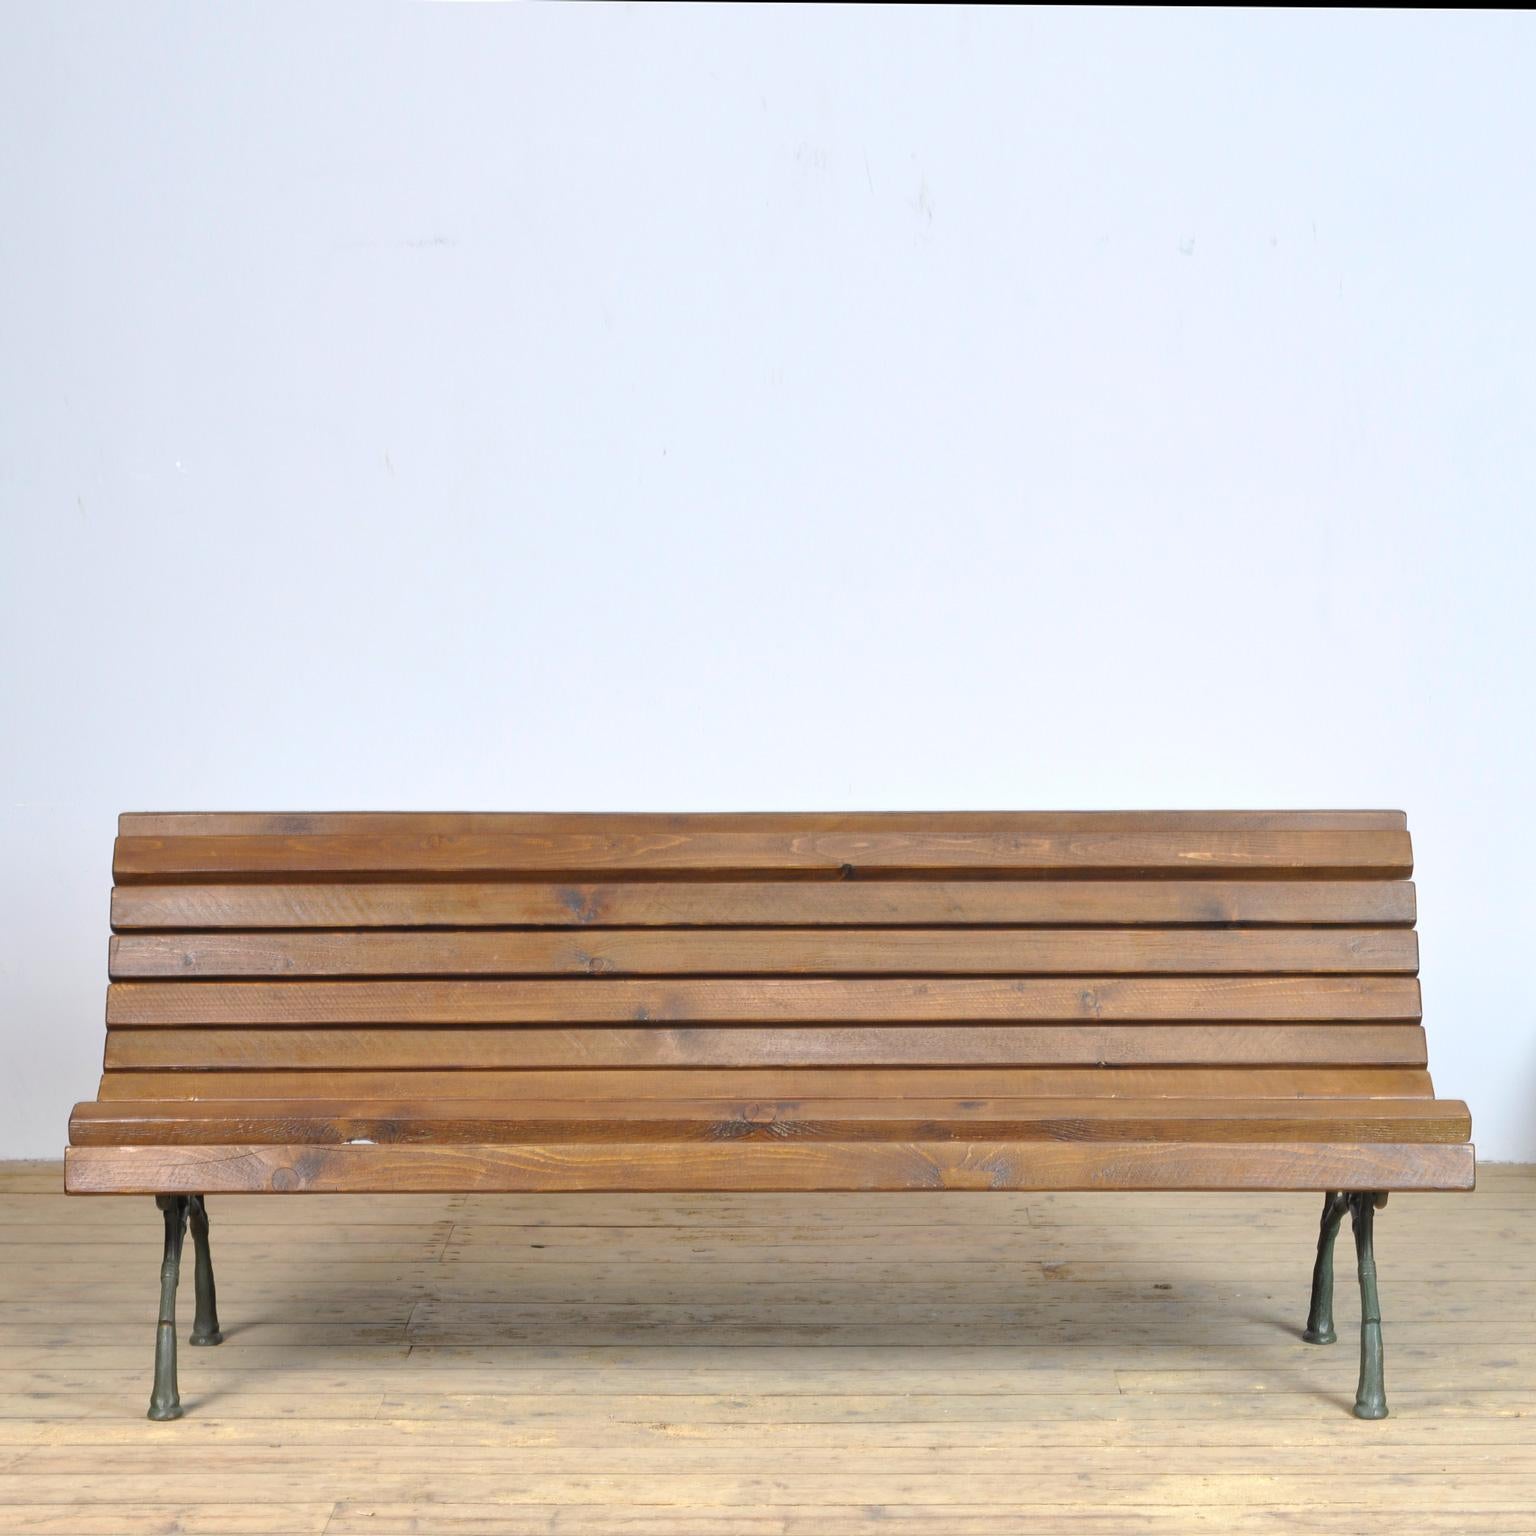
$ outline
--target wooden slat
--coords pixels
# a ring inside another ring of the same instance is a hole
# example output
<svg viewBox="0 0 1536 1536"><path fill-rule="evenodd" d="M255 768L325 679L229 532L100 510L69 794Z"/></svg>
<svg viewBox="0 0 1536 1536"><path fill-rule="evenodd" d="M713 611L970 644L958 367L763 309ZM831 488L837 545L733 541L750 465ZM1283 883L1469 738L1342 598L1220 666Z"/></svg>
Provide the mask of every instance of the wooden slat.
<svg viewBox="0 0 1536 1536"><path fill-rule="evenodd" d="M463 835L419 832L306 836L119 836L113 871L124 882L179 876L208 877L469 875L598 877L609 872L724 876L745 871L837 877L860 873L926 874L958 871L1043 876L1059 873L1154 874L1187 879L1238 872L1275 876L1407 877L1413 867L1409 837L1403 830L1208 831L1009 833L910 831L826 832L614 832L594 831Z"/></svg>
<svg viewBox="0 0 1536 1536"><path fill-rule="evenodd" d="M691 831L747 831L784 833L948 830L1003 835L1026 835L1044 832L1210 830L1243 831L1300 830L1400 830L1407 826L1405 813L1396 810L1149 810L1145 811L985 811L671 813L558 812L549 813L373 812L187 813L125 813L118 819L121 836L297 836L410 832L475 836L511 832L552 834L589 832L594 828L629 835Z"/></svg>
<svg viewBox="0 0 1536 1536"><path fill-rule="evenodd" d="M1409 977L1333 977L1153 979L1099 977L1062 980L857 980L797 979L637 981L623 980L208 982L119 982L108 988L108 1025L279 1024L746 1023L1147 1020L1314 1021L1416 1020L1420 1015L1419 984Z"/></svg>
<svg viewBox="0 0 1536 1536"><path fill-rule="evenodd" d="M769 1029L700 1026L620 1028L450 1028L169 1028L112 1030L107 1038L106 1065L112 1069L215 1068L424 1069L450 1062L461 1068L524 1068L849 1065L1210 1065L1227 1064L1424 1066L1424 1032L1416 1025L1385 1024L1120 1025L1012 1024L943 1029L902 1026L809 1026Z"/></svg>
<svg viewBox="0 0 1536 1536"><path fill-rule="evenodd" d="M831 974L1020 975L1347 973L1414 973L1417 968L1417 935L1405 929L1198 931L1174 930L1045 930L981 931L784 929L765 931L631 931L567 934L555 932L265 933L119 936L110 941L109 972L115 978L345 977L450 975L534 976Z"/></svg>
<svg viewBox="0 0 1536 1536"><path fill-rule="evenodd" d="M1320 1189L1463 1189L1473 1187L1473 1149L1467 1145L1134 1142L1117 1144L929 1141L904 1143L830 1142L719 1144L698 1143L417 1146L343 1146L71 1147L66 1154L66 1188L72 1193L167 1193L403 1191L419 1192L837 1190Z"/></svg>
<svg viewBox="0 0 1536 1536"><path fill-rule="evenodd" d="M330 1144L364 1140L382 1144L683 1140L1131 1140L1417 1142L1461 1143L1471 1136L1466 1105L1450 1101L1357 1099L1309 1100L919 1098L744 1100L717 1097L657 1101L551 1100L284 1101L262 1104L240 1099L194 1103L173 1101L120 1105L87 1102L76 1105L70 1124L71 1145L240 1143Z"/></svg>
<svg viewBox="0 0 1536 1536"><path fill-rule="evenodd" d="M1062 1068L959 1067L925 1068L877 1066L856 1068L654 1069L349 1071L344 1082L348 1093L359 1098L457 1100L492 1097L507 1102L535 1099L646 1101L710 1095L752 1100L800 1095L820 1098L1011 1097L1184 1098L1430 1098L1433 1081L1425 1070L1374 1067ZM339 1088L333 1072L303 1070L107 1071L99 1082L98 1099L113 1104L150 1100L324 1100L334 1098Z"/></svg>
<svg viewBox="0 0 1536 1536"><path fill-rule="evenodd" d="M1135 925L1411 925L1415 918L1415 891L1411 881L1301 880L1241 881L1100 880L639 882L570 885L534 882L302 883L127 885L112 890L112 924L117 930L534 926L590 928L646 926Z"/></svg>

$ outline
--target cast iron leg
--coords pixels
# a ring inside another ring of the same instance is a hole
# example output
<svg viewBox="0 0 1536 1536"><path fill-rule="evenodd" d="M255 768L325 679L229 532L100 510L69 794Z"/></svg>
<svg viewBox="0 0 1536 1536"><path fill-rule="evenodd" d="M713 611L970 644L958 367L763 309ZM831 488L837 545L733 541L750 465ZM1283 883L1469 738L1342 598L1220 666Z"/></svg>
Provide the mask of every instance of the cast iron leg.
<svg viewBox="0 0 1536 1536"><path fill-rule="evenodd" d="M196 1307L195 1320L189 1343L195 1346L221 1344L222 1336L218 1321L215 1284L209 1237L209 1225L204 1196L193 1195L187 1198L190 1226L195 1252L195 1287Z"/></svg>
<svg viewBox="0 0 1536 1536"><path fill-rule="evenodd" d="M161 1269L161 1293L155 1357L154 1380L148 1415L151 1420L174 1420L182 1414L177 1382L175 1312L179 1267L187 1220L188 1202L185 1196L158 1196L155 1202L164 1215L164 1254Z"/></svg>
<svg viewBox="0 0 1536 1536"><path fill-rule="evenodd" d="M1388 1414L1383 1381L1383 1353L1373 1245L1373 1211L1386 1203L1387 1194L1363 1192L1350 1196L1361 1293L1361 1363L1354 1414L1362 1419L1382 1419Z"/></svg>
<svg viewBox="0 0 1536 1536"><path fill-rule="evenodd" d="M1333 1256L1335 1240L1344 1214L1351 1202L1345 1192L1330 1192L1325 1197L1313 1276L1309 1314L1303 1340L1315 1344L1330 1344L1336 1341L1332 1315L1334 1269Z"/></svg>

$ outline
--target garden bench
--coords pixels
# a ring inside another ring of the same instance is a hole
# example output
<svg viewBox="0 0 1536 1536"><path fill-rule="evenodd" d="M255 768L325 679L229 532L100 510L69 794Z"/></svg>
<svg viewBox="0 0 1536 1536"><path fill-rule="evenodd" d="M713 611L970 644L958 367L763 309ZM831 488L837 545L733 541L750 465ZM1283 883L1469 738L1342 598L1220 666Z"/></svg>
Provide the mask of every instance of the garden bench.
<svg viewBox="0 0 1536 1536"><path fill-rule="evenodd" d="M155 1195L166 1226L152 1419L177 1416L175 1290L187 1224L197 1249L195 1345L220 1342L205 1196L320 1192L1289 1190L1325 1195L1306 1339L1331 1343L1332 1243L1346 1213L1356 1236L1363 1319L1357 1415L1385 1415L1371 1220L1389 1191L1470 1189L1475 1167L1467 1106L1433 1097L1421 1024L1409 833L1399 812L779 814L768 815L125 814L115 848L105 1065L96 1100L75 1106L65 1173L70 1193Z"/></svg>

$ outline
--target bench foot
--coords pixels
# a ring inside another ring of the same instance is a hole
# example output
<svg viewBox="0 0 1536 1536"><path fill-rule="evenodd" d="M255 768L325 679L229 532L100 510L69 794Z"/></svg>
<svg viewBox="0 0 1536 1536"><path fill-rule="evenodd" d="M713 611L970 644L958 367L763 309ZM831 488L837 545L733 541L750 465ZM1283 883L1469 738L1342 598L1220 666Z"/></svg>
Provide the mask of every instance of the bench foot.
<svg viewBox="0 0 1536 1536"><path fill-rule="evenodd" d="M1387 1194L1363 1192L1351 1195L1352 1223L1356 1246L1361 1297L1361 1363L1354 1414L1361 1419L1382 1419L1388 1415L1383 1378L1383 1352L1373 1244L1373 1212L1386 1204Z"/></svg>
<svg viewBox="0 0 1536 1536"><path fill-rule="evenodd" d="M156 1203L164 1217L164 1249L161 1270L161 1290L156 1342L153 1386L148 1413L150 1420L163 1421L176 1419L182 1415L177 1378L175 1309L180 1262L188 1215L187 1196L157 1196Z"/></svg>
<svg viewBox="0 0 1536 1536"><path fill-rule="evenodd" d="M1327 1345L1336 1341L1333 1319L1333 1255L1335 1240L1344 1215L1350 1204L1350 1197L1340 1190L1326 1194L1312 1280L1311 1300L1306 1328L1302 1336L1306 1343Z"/></svg>
<svg viewBox="0 0 1536 1536"><path fill-rule="evenodd" d="M189 1219L195 1254L195 1289L196 1309L193 1329L188 1341L192 1346L211 1346L220 1344L223 1339L218 1320L215 1283L209 1236L209 1223L204 1196L199 1195L187 1196Z"/></svg>

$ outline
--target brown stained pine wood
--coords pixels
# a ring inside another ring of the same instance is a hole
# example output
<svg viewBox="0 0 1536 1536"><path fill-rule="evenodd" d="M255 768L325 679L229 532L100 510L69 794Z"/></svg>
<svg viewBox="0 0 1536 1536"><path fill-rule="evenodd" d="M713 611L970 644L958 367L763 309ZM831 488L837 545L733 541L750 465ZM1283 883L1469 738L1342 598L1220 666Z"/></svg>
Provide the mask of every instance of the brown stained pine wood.
<svg viewBox="0 0 1536 1536"><path fill-rule="evenodd" d="M1134 1098L1247 1097L1257 1101L1330 1098L1431 1099L1432 1083L1427 1071L1384 1067L1220 1067L1021 1068L992 1065L981 1067L910 1068L901 1066L727 1069L425 1070L357 1070L347 1072L344 1087L357 1098L460 1100L477 1098L638 1101L669 1100L707 1094L758 1100L789 1095L854 1098L877 1096L899 1100L942 1094L978 1098L989 1096ZM331 1071L291 1070L222 1071L107 1071L99 1082L98 1097L105 1104L166 1100L334 1099L339 1084Z"/></svg>
<svg viewBox="0 0 1536 1536"><path fill-rule="evenodd" d="M233 1186L337 1189L759 1189L987 1187L1278 1187L1462 1187L1473 1165L1466 1106L1434 1100L1420 1018L1411 846L1401 812L758 814L754 815L499 815L332 813L124 816L116 849L107 1041L98 1102L76 1108L77 1186L140 1188L148 1158L247 1158Z"/></svg>
<svg viewBox="0 0 1536 1536"><path fill-rule="evenodd" d="M674 1023L739 1023L1190 1020L1253 1021L1411 1021L1421 1017L1419 983L1410 977L1342 976L1026 979L872 979L632 980L620 979L396 981L118 982L108 990L108 1026L393 1024Z"/></svg>
<svg viewBox="0 0 1536 1536"><path fill-rule="evenodd" d="M657 1101L466 1100L368 1101L163 1101L125 1106L87 1102L77 1105L70 1123L70 1144L331 1143L365 1139L381 1143L410 1143L593 1140L888 1139L1133 1140L1465 1142L1471 1134L1467 1106L1452 1101L1343 1099L1278 1102L1260 1100L878 1099L751 1101L712 1098Z"/></svg>
<svg viewBox="0 0 1536 1536"><path fill-rule="evenodd" d="M781 974L1074 975L1144 974L1209 975L1416 973L1417 935L1404 929L1232 930L1041 930L985 931L784 929L771 931L634 931L570 934L544 932L270 933L116 936L110 943L109 974L116 978L480 976L769 975Z"/></svg>
<svg viewBox="0 0 1536 1536"><path fill-rule="evenodd" d="M460 1068L704 1067L896 1065L925 1066L1264 1065L1425 1066L1425 1034L1419 1025L1332 1024L1174 1025L1016 1025L931 1028L908 1026L799 1026L771 1029L702 1026L456 1028L444 1025L427 1028L198 1028L114 1029L107 1038L106 1064L109 1069L225 1068L420 1069L451 1062Z"/></svg>
<svg viewBox="0 0 1536 1536"><path fill-rule="evenodd" d="M1408 926L1415 918L1415 886L1404 880L1137 881L1103 880L636 882L581 884L510 882L165 884L117 886L112 892L112 924L117 930L423 927L722 927L1012 925L1297 925Z"/></svg>
<svg viewBox="0 0 1536 1536"><path fill-rule="evenodd" d="M1472 1188L1472 1147L1425 1144L1230 1144L1157 1141L1105 1145L1041 1142L967 1142L719 1144L685 1143L391 1146L385 1158L367 1146L70 1147L65 1157L66 1188L72 1193L409 1191L427 1193L490 1191L924 1190L1221 1189L1309 1190L1339 1188L1382 1190Z"/></svg>
<svg viewBox="0 0 1536 1536"><path fill-rule="evenodd" d="M320 812L278 813L124 813L118 818L120 836L279 836L388 833L409 830L432 834L485 835L505 832L578 833L595 829L629 835L699 831L821 832L926 831L940 824L948 830L996 835L1099 830L1124 831L1210 830L1237 831L1309 830L1403 830L1406 826L1406 813L1397 810L1231 811L1095 811L635 813L609 812L546 813Z"/></svg>
<svg viewBox="0 0 1536 1536"><path fill-rule="evenodd" d="M923 874L963 871L1045 875L1086 871L1119 874L1158 872L1177 879L1241 872L1283 876L1407 877L1413 869L1408 833L1400 830L966 832L930 831L605 831L600 823L584 832L466 834L399 831L310 836L119 836L113 874L123 883L174 876L407 875L597 876L610 872L724 876L745 871L839 877L858 872Z"/></svg>

